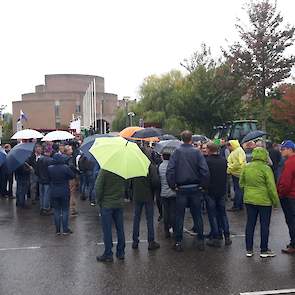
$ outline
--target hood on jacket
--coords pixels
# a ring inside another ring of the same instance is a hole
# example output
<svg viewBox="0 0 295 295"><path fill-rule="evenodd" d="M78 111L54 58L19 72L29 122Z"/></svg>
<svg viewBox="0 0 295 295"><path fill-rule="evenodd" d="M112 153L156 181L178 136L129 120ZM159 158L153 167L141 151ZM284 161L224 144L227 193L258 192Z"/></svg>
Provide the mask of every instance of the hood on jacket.
<svg viewBox="0 0 295 295"><path fill-rule="evenodd" d="M54 164L65 164L66 160L65 156L61 154L57 153L53 155Z"/></svg>
<svg viewBox="0 0 295 295"><path fill-rule="evenodd" d="M258 160L263 161L267 163L268 163L268 153L266 149L261 147L258 147L254 149L252 153L252 159L253 161Z"/></svg>
<svg viewBox="0 0 295 295"><path fill-rule="evenodd" d="M230 140L229 143L233 149L234 150L238 148L239 147L240 147L239 141L237 140Z"/></svg>

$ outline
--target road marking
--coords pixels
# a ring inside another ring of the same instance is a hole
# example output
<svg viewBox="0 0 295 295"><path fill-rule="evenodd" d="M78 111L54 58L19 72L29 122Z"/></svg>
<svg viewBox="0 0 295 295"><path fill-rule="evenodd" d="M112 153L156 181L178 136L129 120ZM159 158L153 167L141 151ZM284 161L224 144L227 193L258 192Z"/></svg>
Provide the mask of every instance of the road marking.
<svg viewBox="0 0 295 295"><path fill-rule="evenodd" d="M42 247L40 246L32 246L30 247L24 247L8 248L0 248L0 251L5 251L20 250L32 250L39 249Z"/></svg>
<svg viewBox="0 0 295 295"><path fill-rule="evenodd" d="M145 243L149 241L146 240L140 240L140 243ZM132 241L125 241L126 244L131 244L134 242ZM105 244L102 242L99 242L96 244L100 246L103 245ZM113 244L117 244L119 242L116 241L114 242L113 243Z"/></svg>
<svg viewBox="0 0 295 295"><path fill-rule="evenodd" d="M295 293L295 289L282 289L280 290L274 290L264 291L248 292L240 293L240 295L265 295L282 294L290 294Z"/></svg>

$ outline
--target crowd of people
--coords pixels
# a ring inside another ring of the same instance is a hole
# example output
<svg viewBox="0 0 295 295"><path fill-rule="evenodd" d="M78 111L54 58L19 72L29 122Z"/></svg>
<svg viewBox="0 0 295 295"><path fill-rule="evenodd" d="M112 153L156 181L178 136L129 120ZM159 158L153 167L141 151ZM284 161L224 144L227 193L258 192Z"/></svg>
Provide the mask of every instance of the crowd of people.
<svg viewBox="0 0 295 295"><path fill-rule="evenodd" d="M147 229L148 250L152 251L161 247L156 240L154 226L154 204L155 198L159 212L159 221L163 220L165 238L173 240L173 249L178 252L183 251L183 236L185 215L188 207L194 223L189 233L196 236L195 243L197 249L201 251L205 250L205 245L212 247L221 247L223 242L225 246L231 246L230 227L226 211L239 212L245 209L247 219L245 233L246 257L254 256L253 242L256 223L259 215L261 237L260 258L273 257L277 255L268 247L269 230L272 210L281 204L289 231L290 243L281 252L288 254L295 254L295 143L289 140L284 141L279 147L260 139L248 142L241 146L238 140L231 140L221 145L211 141L205 142L193 142L191 131L182 131L181 136L183 144L173 152L158 154L150 145L141 143L140 148L150 161L148 175L126 180L116 174L100 168L97 162L86 157L80 150L78 141L54 143L36 144L32 156L13 173L9 172L3 164L0 168L0 194L5 198L13 198L13 181L16 180L16 206L21 209L28 207L28 199L33 205L39 200L41 216L54 215L56 235L67 235L73 233L69 226L69 215L78 216L77 199L79 194L82 201L88 199L90 205L99 207L105 249L102 255L96 257L98 262L113 262L112 224L115 224L118 240L116 254L118 259L125 259L124 208L124 199L132 200L134 210L133 221L132 249L138 249L140 242L140 223L143 207L145 212ZM226 210L226 201L230 197L231 185L234 191L233 206ZM205 235L203 220L206 211L211 231ZM7 143L4 148L8 154L12 147Z"/></svg>

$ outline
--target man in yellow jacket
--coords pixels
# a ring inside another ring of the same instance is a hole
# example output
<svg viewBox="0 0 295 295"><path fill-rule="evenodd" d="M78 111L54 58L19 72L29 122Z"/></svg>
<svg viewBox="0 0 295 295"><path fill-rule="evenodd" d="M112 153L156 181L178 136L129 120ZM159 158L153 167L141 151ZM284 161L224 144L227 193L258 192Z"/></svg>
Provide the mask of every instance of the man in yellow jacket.
<svg viewBox="0 0 295 295"><path fill-rule="evenodd" d="M238 140L230 140L229 143L229 148L231 152L228 158L228 164L227 173L231 175L232 175L233 185L235 194L233 207L228 211L238 211L243 209L243 194L241 189L239 185L239 179L241 172L243 168L246 164L246 156L244 151L240 145Z"/></svg>

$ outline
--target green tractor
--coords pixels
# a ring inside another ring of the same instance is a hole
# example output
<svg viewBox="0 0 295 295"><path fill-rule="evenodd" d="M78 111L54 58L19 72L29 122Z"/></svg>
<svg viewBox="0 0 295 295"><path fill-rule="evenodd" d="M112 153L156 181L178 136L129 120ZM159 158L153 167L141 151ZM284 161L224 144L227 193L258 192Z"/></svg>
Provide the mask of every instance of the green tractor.
<svg viewBox="0 0 295 295"><path fill-rule="evenodd" d="M219 139L223 141L227 141L229 140L236 139L240 141L243 139L245 135L252 131L258 130L258 121L256 120L237 120L233 121L229 121L221 125L217 126L214 127L214 131L213 138L215 139Z"/></svg>

